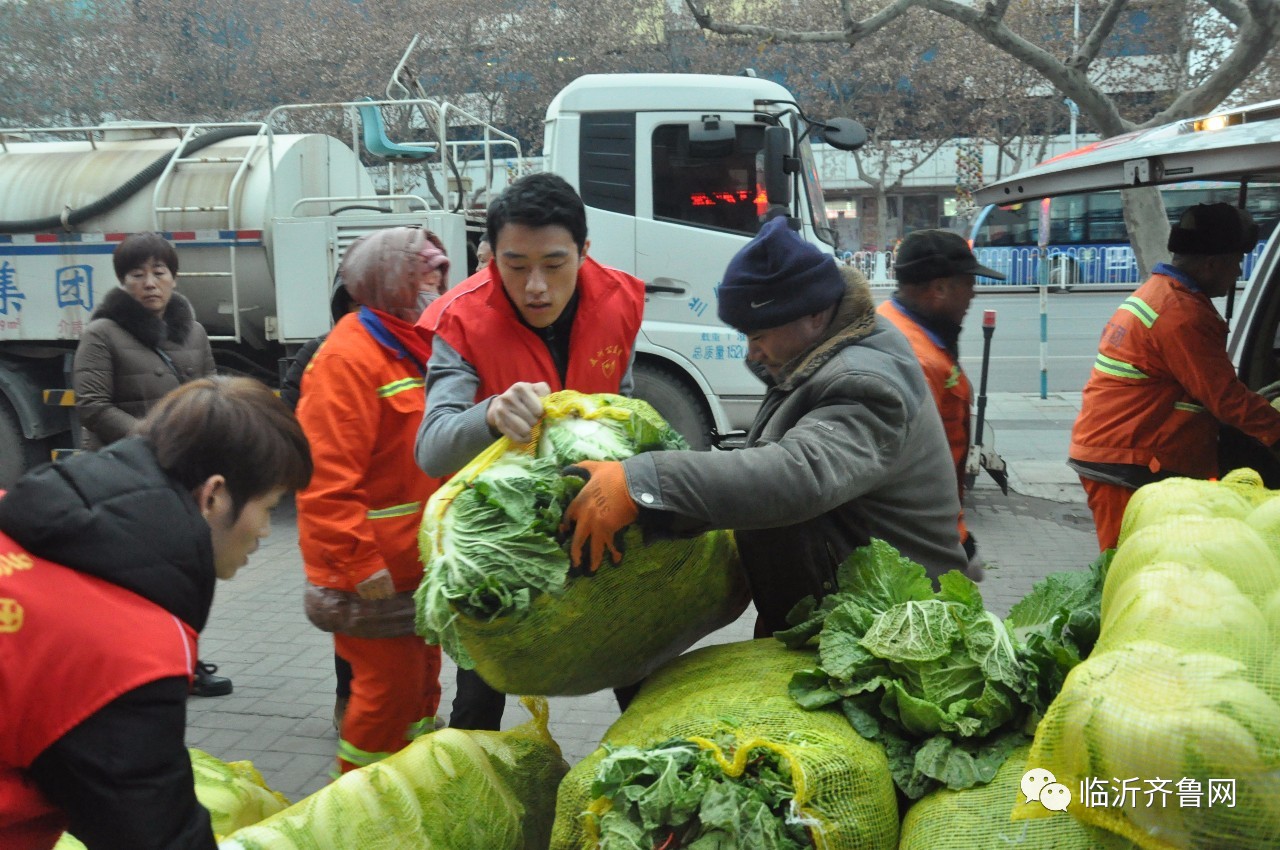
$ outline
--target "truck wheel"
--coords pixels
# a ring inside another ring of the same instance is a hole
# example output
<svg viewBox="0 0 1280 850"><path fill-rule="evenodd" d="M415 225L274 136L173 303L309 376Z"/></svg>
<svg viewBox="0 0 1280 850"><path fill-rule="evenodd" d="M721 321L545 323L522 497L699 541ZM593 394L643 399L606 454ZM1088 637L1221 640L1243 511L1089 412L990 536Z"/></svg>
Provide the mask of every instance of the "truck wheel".
<svg viewBox="0 0 1280 850"><path fill-rule="evenodd" d="M713 423L705 402L694 390L671 369L651 363L637 362L632 369L635 385L634 396L649 402L686 440L692 449L705 450L710 448L710 435Z"/></svg>
<svg viewBox="0 0 1280 850"><path fill-rule="evenodd" d="M49 460L49 456L43 452L44 446L42 441L29 441L25 438L17 416L7 401L0 395L0 489L8 489L29 468L41 462Z"/></svg>

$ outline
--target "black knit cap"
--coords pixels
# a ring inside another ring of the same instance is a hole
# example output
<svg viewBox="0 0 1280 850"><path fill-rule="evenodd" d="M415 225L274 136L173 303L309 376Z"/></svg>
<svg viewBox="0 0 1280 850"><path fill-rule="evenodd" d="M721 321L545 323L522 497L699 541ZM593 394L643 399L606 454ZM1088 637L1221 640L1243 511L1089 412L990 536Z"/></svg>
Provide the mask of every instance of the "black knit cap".
<svg viewBox="0 0 1280 850"><path fill-rule="evenodd" d="M1167 245L1169 252L1184 255L1206 255L1242 253L1252 251L1258 241L1259 228L1248 212L1227 203L1205 204L1201 203L1187 209L1171 229Z"/></svg>
<svg viewBox="0 0 1280 850"><path fill-rule="evenodd" d="M980 264L964 238L953 232L941 230L917 230L908 234L897 249L894 265L897 280L902 283L925 283L932 280L970 274L1005 281L1005 275Z"/></svg>
<svg viewBox="0 0 1280 850"><path fill-rule="evenodd" d="M788 227L786 217L777 217L765 224L757 235L730 260L718 290L718 317L724 323L743 332L774 328L823 310L839 301L845 290L845 284L833 257L807 242Z"/></svg>

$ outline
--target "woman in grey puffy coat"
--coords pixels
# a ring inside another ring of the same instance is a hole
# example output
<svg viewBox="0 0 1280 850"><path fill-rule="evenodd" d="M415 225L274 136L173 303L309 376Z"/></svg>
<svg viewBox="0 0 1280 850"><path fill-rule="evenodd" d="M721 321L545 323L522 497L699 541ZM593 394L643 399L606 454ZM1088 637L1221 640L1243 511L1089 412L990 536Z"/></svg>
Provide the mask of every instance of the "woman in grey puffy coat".
<svg viewBox="0 0 1280 850"><path fill-rule="evenodd" d="M195 318L190 302L174 290L179 262L173 246L157 233L142 233L129 236L114 250L113 265L121 287L106 294L82 335L75 355L73 378L77 411L85 433L86 448L95 450L125 436L134 424L167 392L188 381L214 374L215 365L207 334Z"/></svg>

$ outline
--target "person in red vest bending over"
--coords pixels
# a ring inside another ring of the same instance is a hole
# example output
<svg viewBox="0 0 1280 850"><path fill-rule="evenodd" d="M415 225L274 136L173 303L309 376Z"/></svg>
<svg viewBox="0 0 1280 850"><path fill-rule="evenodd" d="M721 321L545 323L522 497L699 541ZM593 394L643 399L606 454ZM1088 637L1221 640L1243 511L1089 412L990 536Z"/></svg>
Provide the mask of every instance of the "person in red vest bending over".
<svg viewBox="0 0 1280 850"><path fill-rule="evenodd" d="M980 264L962 236L943 230L919 230L908 234L898 249L894 265L898 286L892 297L878 306L877 312L905 335L919 361L941 416L956 472L959 495L963 501L965 468L970 447L970 416L973 400L973 388L959 361L958 344L964 318L973 299L977 276L1003 280L1006 276ZM982 559L978 556L976 541L965 524L962 509L958 528L968 561L968 575L978 581L983 575Z"/></svg>
<svg viewBox="0 0 1280 850"><path fill-rule="evenodd" d="M430 305L417 324L431 340L425 413L414 451L418 466L430 476L443 477L454 474L501 435L524 442L543 413L541 397L562 389L630 395L633 389L632 363L644 305L644 282L628 274L601 265L589 257L585 208L576 191L562 178L546 173L529 175L512 183L487 211L487 237L494 255L489 263ZM454 728L498 730L506 698L488 686L474 671L460 670L449 725ZM627 692L619 691L619 702L627 701Z"/></svg>
<svg viewBox="0 0 1280 850"><path fill-rule="evenodd" d="M211 377L192 380L166 394L126 436L103 449L32 469L0 498L0 846L8 850L49 850L66 830L93 850L215 850L209 812L197 801L190 758L184 743L187 695L197 657L197 635L208 621L216 578L231 579L270 531L270 512L286 490L305 487L313 471L307 439L287 407L264 384L248 378Z"/></svg>

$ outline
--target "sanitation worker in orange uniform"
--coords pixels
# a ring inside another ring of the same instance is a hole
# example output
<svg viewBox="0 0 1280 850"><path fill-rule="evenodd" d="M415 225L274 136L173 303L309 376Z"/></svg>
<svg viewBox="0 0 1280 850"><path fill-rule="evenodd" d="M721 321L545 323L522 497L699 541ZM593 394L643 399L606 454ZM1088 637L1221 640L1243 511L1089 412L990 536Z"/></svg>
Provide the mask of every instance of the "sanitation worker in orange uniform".
<svg viewBox="0 0 1280 850"><path fill-rule="evenodd" d="M309 363L303 377L297 415L314 448L315 472L309 486L297 495L299 541L308 580L329 598L342 594L369 632L345 622L332 628L336 653L352 666L350 698L341 723L337 760L341 773L373 763L403 748L419 735L433 730L440 698L440 651L413 634L412 595L423 576L416 540L426 502L441 482L417 470L412 461L414 438L423 413L427 346L413 324L427 304L443 291L449 263L436 236L418 228L398 227L376 231L353 244L342 261L339 276L359 311L343 315Z"/></svg>
<svg viewBox="0 0 1280 850"><path fill-rule="evenodd" d="M1259 229L1247 213L1223 202L1191 206L1172 229L1167 244L1172 261L1156 265L1149 279L1124 301L1103 330L1093 371L1084 391L1081 411L1072 432L1068 464L1080 475L1095 521L1100 550L1116 547L1124 509L1136 488L1167 477L1182 476L1205 479L1219 475L1217 460L1219 423L1226 423L1274 448L1280 439L1280 411L1240 381L1225 349L1229 327L1209 299L1226 295L1240 278L1243 254L1256 246Z"/></svg>
<svg viewBox="0 0 1280 850"><path fill-rule="evenodd" d="M877 307L878 314L887 319L905 335L920 363L941 416L956 472L958 493L963 500L965 467L970 445L970 415L973 399L972 385L959 363L958 342L964 318L973 299L978 276L1004 281L1005 275L979 264L963 236L943 230L918 230L906 235L897 252L894 266L899 287L890 299ZM962 510L958 523L971 577L979 581L983 573L975 539L966 527Z"/></svg>
<svg viewBox="0 0 1280 850"><path fill-rule="evenodd" d="M209 812L197 801L191 761L184 742L187 698L197 658L197 635L208 621L216 579L232 579L270 530L270 513L286 490L304 486L312 471L306 438L288 409L263 383L247 378L211 377L192 380L163 396L127 435L103 449L32 469L0 498L0 849L49 850L65 829L92 850L216 850Z"/></svg>
<svg viewBox="0 0 1280 850"><path fill-rule="evenodd" d="M644 282L624 272L601 265L589 257L585 208L575 190L561 177L536 173L517 180L491 205L487 215L487 238L493 249L492 261L431 305L418 323L431 340L426 412L416 442L417 464L430 475L447 476L459 470L500 436L526 442L543 411L541 397L562 389L630 395L633 388L631 367L644 304ZM500 725L506 698L486 684L474 671L459 669L450 723L452 728L497 730ZM627 691L619 691L619 702L627 700Z"/></svg>

